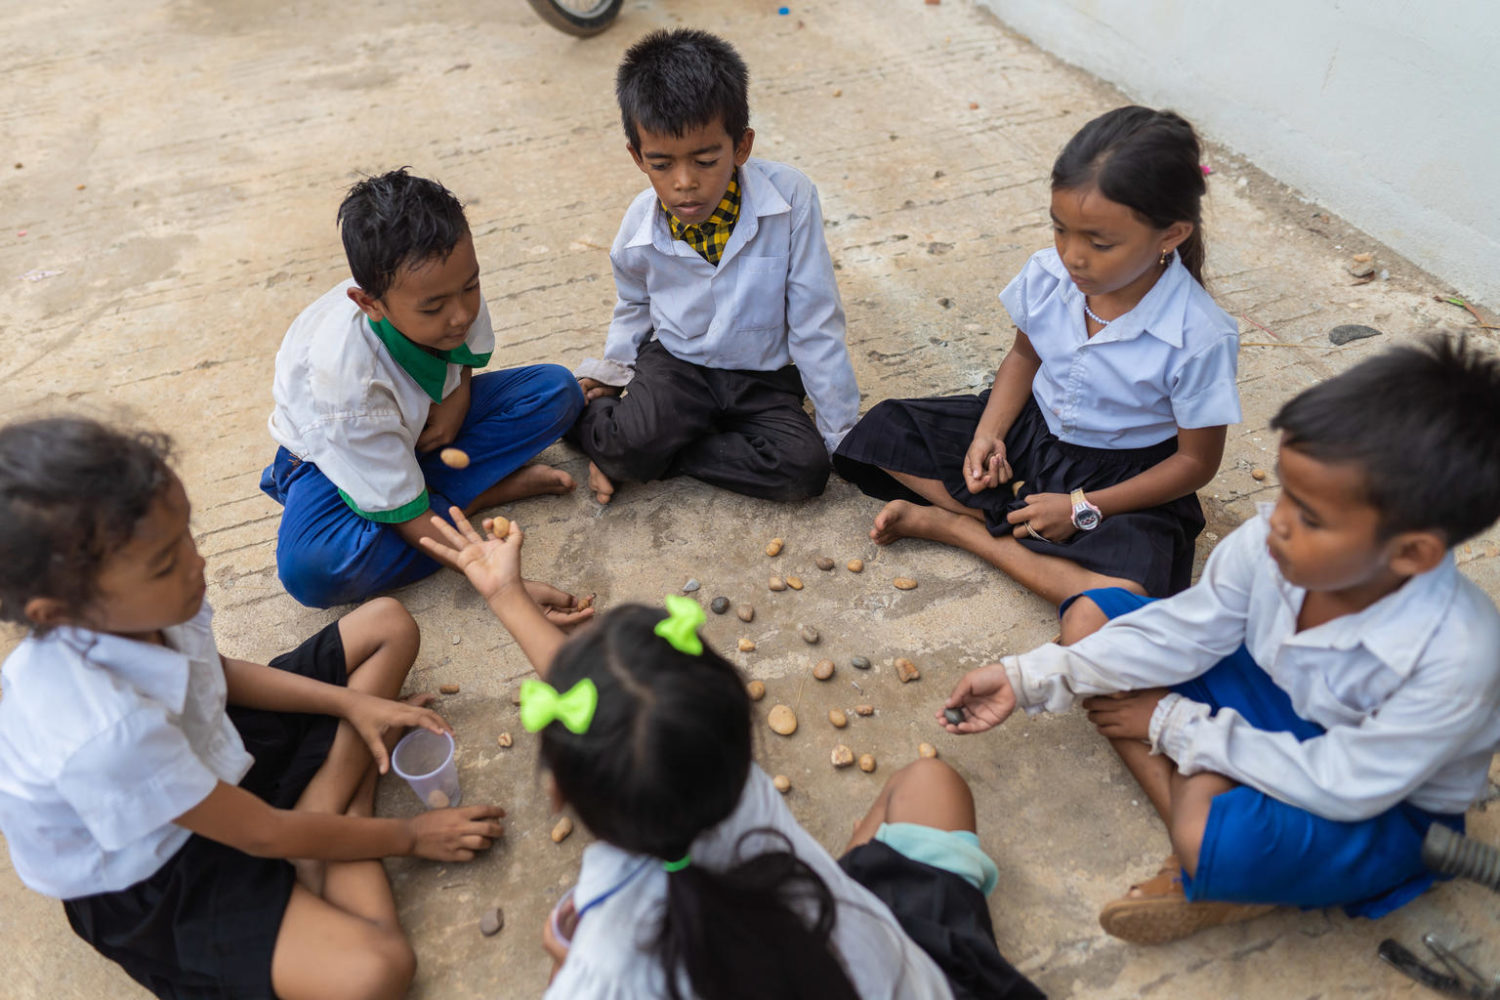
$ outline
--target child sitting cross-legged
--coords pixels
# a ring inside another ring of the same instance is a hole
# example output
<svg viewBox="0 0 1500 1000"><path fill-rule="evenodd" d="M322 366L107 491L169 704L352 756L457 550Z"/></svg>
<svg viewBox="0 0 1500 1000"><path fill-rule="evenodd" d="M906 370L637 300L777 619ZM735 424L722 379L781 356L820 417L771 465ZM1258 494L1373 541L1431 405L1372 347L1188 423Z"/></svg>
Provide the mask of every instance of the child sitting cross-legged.
<svg viewBox="0 0 1500 1000"><path fill-rule="evenodd" d="M1463 830L1465 809L1483 794L1500 731L1500 616L1490 598L1457 570L1451 549L1500 517L1500 359L1483 355L1460 339L1392 349L1296 396L1278 412L1280 497L1218 544L1195 587L1158 602L1117 589L1088 590L1063 610L1063 640L969 673L946 702L966 716L949 731L974 734L1001 723L1018 706L1030 712L1065 710L1080 699L1167 824L1173 851L1159 874L1103 908L1100 923L1112 935L1145 944L1171 940L1211 925L1249 918L1278 905L1343 906L1350 915L1378 917L1415 898L1434 881L1420 860L1420 844L1433 822Z"/></svg>
<svg viewBox="0 0 1500 1000"><path fill-rule="evenodd" d="M429 576L440 566L417 546L433 513L455 504L470 512L531 496L569 492L576 484L565 471L529 462L572 424L584 401L566 368L540 363L473 375L490 362L496 340L481 286L475 243L462 207L454 195L435 181L410 175L403 169L362 180L352 187L337 212L351 275L305 309L288 330L277 354L269 432L279 447L261 479L261 489L284 507L275 546L278 575L288 594L316 608L354 602ZM531 586L563 622L583 617L571 596L539 583Z"/></svg>
<svg viewBox="0 0 1500 1000"><path fill-rule="evenodd" d="M29 888L59 900L74 931L160 998L387 1000L404 996L416 967L379 857L410 854L445 861L468 861L501 833L498 807L437 809L408 819L374 817L376 777L388 767L388 749L407 726L450 732L423 696L396 700L418 651L418 627L398 602L383 597L354 610L267 666L222 656L216 647L201 558L190 533L190 504L160 436L118 432L87 420L53 418L0 428L0 619L30 629L0 674L0 826L16 873Z"/></svg>
<svg viewBox="0 0 1500 1000"><path fill-rule="evenodd" d="M558 809L568 804L599 841L586 849L571 903L560 908L560 938L548 924L543 943L556 964L547 997L601 1000L770 997L804 1000L899 998L1030 1000L1042 995L998 953L985 897L999 873L979 846L971 793L962 777L941 761L921 759L894 774L856 830L843 858L836 860L798 825L768 775L752 762L752 710L743 677L697 635L705 613L690 597L668 596L670 614L638 604L614 609L567 641L520 585L521 532L513 524L505 538L483 538L454 510L455 528L433 519L449 544L423 543L461 567L545 679L522 682L522 725L541 734L540 756Z"/></svg>
<svg viewBox="0 0 1500 1000"><path fill-rule="evenodd" d="M832 451L855 420L860 397L845 343L845 324L816 189L806 176L789 165L750 158L755 132L748 126L747 67L730 44L704 31L683 29L650 33L628 50L618 72L616 89L630 156L652 185L631 202L610 252L618 297L601 359L587 359L575 370L588 404L569 436L590 457L590 487L600 502L609 503L619 483L689 476L738 493L776 500L800 500L824 491ZM816 427L803 408L805 395L816 409Z"/></svg>

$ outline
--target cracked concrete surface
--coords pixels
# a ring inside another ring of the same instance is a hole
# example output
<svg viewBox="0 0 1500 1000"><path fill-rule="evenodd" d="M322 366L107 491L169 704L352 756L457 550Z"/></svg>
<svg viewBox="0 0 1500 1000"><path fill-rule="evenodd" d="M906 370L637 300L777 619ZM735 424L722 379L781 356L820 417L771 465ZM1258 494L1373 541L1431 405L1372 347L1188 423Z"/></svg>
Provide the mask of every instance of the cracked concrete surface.
<svg viewBox="0 0 1500 1000"><path fill-rule="evenodd" d="M10 5L0 12L6 154L0 165L0 418L77 411L173 432L208 570L221 647L231 655L268 658L333 619L287 598L273 573L277 507L256 488L273 448L265 431L273 357L289 320L346 273L333 223L339 197L357 175L405 164L440 179L466 200L499 342L497 365L576 360L599 349L613 299L606 252L627 202L644 184L625 154L610 88L620 51L648 28L686 23L725 34L750 62L757 154L797 164L819 184L849 321L849 344L867 406L887 396L970 391L988 379L1010 339L996 294L1034 250L1048 243L1046 174L1056 150L1086 119L1128 98L1040 52L967 1L800 2L784 17L770 4L633 0L610 32L584 42L552 32L520 4L218 0ZM910 540L879 551L864 534L879 505L836 479L822 499L788 506L747 500L686 481L628 487L604 510L585 492L506 507L526 529L529 572L611 603L658 599L693 575L704 590L757 604L754 623L712 617L706 633L722 650L748 634L759 649L732 656L779 701L796 704L804 726L789 740L761 731L760 760L795 783L788 802L815 837L836 849L885 776L927 739L975 785L983 840L1003 872L992 906L1001 949L1054 997L1400 997L1420 992L1374 958L1377 941L1437 932L1483 968L1500 968L1494 900L1477 886L1448 884L1381 922L1353 921L1335 912L1283 913L1160 948L1136 948L1101 934L1096 909L1159 865L1165 833L1134 784L1080 715L1015 721L987 737L954 739L929 724L930 710L961 671L1054 635L1052 610L967 555ZM549 967L538 946L542 918L574 876L585 834L552 845L530 737L521 732L509 695L528 668L518 650L458 577L445 573L399 592L425 632L413 689L462 683L440 706L458 730L466 802L497 801L510 809L508 838L475 864L387 863L421 962L415 998L517 997L539 994ZM1210 147L1209 258L1212 292L1241 321L1244 424L1232 429L1223 470L1203 495L1211 522L1200 555L1276 489L1248 472L1274 464L1267 419L1285 397L1411 332L1471 318L1433 298L1444 286L1225 150ZM59 906L24 890L9 870L0 873L0 930L8 998L145 996L69 933ZM864 700L878 708L837 737L882 764L874 775L829 770L824 712ZM1458 553L1466 573L1500 594L1500 536L1493 530ZM805 578L804 592L766 593L766 539L788 539L777 566ZM872 657L870 674L844 668L826 685L806 676L814 658ZM1391 278L1355 287L1345 266L1355 251L1372 251ZM1333 348L1325 333L1339 323L1369 323L1387 336ZM481 909L498 901L507 911L507 929L491 940L476 930ZM409 815L417 802L392 780L381 789L382 812ZM867 560L863 575L815 570L818 554ZM915 659L923 679L899 686L889 664L896 654ZM582 456L560 444L543 456L583 479ZM812 652L794 634L798 623L814 624L825 638ZM1476 810L1472 830L1500 840L1495 817ZM897 574L921 581L911 593L888 586Z"/></svg>

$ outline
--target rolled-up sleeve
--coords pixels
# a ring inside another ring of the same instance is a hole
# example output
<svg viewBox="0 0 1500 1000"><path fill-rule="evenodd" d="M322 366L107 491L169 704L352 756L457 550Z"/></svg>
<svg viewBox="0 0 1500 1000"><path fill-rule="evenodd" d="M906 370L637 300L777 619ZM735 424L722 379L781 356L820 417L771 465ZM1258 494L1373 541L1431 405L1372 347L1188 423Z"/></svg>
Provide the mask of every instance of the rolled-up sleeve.
<svg viewBox="0 0 1500 1000"><path fill-rule="evenodd" d="M825 239L820 203L815 189L811 191L805 205L795 206L791 228L786 293L786 313L789 355L800 372L806 393L814 406L817 425L829 451L833 452L856 420L859 403L859 391L847 349L845 319L832 261Z"/></svg>
<svg viewBox="0 0 1500 1000"><path fill-rule="evenodd" d="M1242 417L1237 385L1238 335L1229 334L1216 340L1209 346L1186 360L1179 372L1171 391L1171 403L1174 420L1178 427L1186 429L1223 426L1238 423Z"/></svg>
<svg viewBox="0 0 1500 1000"><path fill-rule="evenodd" d="M203 801L212 792L219 779L194 752L185 734L170 721L164 708L155 704L137 709L72 753L57 776L57 791L66 800L104 850L117 851L168 824Z"/></svg>

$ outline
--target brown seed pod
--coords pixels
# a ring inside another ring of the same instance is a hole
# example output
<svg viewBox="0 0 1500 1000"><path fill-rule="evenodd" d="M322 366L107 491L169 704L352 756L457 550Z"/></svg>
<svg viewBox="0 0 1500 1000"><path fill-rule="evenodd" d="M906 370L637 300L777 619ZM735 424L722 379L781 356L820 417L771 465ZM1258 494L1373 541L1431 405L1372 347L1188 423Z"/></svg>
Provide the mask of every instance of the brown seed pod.
<svg viewBox="0 0 1500 1000"><path fill-rule="evenodd" d="M769 557L774 557L780 554L784 546L784 540L778 537L771 540L767 545L765 549L765 554Z"/></svg>
<svg viewBox="0 0 1500 1000"><path fill-rule="evenodd" d="M922 742L917 748L919 757L924 758L935 758L939 755L937 749L930 743Z"/></svg>
<svg viewBox="0 0 1500 1000"><path fill-rule="evenodd" d="M785 580L778 576L771 576L768 581L768 590L775 592L779 592L784 591L787 587Z"/></svg>
<svg viewBox="0 0 1500 1000"><path fill-rule="evenodd" d="M564 816L560 818L551 831L550 836L552 841L559 844L565 840L573 831L573 822L569 817Z"/></svg>
<svg viewBox="0 0 1500 1000"><path fill-rule="evenodd" d="M780 793L784 795L788 793L792 787L790 779L784 775L778 774L773 779L773 785Z"/></svg>
<svg viewBox="0 0 1500 1000"><path fill-rule="evenodd" d="M451 800L442 789L435 788L428 793L425 800L429 808L438 809L446 808L451 804Z"/></svg>
<svg viewBox="0 0 1500 1000"><path fill-rule="evenodd" d="M840 729L845 728L848 724L847 716L844 711L836 708L828 711L828 720L834 727Z"/></svg>
<svg viewBox="0 0 1500 1000"><path fill-rule="evenodd" d="M873 705L866 704L860 704L855 707L855 714L862 717L868 717L873 715L875 710Z"/></svg>
<svg viewBox="0 0 1500 1000"><path fill-rule="evenodd" d="M497 738L497 743L500 748L509 748L513 746L513 740L512 735L508 732L501 732Z"/></svg>
<svg viewBox="0 0 1500 1000"><path fill-rule="evenodd" d="M850 766L854 763L854 756L851 750L843 744L839 744L832 750L830 759L832 766L836 768L842 768Z"/></svg>
<svg viewBox="0 0 1500 1000"><path fill-rule="evenodd" d="M815 564L819 570L826 571L831 571L835 565L834 560L825 556L820 556L815 560Z"/></svg>
<svg viewBox="0 0 1500 1000"><path fill-rule="evenodd" d="M470 465L470 459L467 453L460 449L448 446L440 451L439 458L445 465L455 469L464 469Z"/></svg>
<svg viewBox="0 0 1500 1000"><path fill-rule="evenodd" d="M787 586L796 591L803 590L804 584L800 577L794 576L789 576L784 579Z"/></svg>
<svg viewBox="0 0 1500 1000"><path fill-rule="evenodd" d="M748 623L753 620L755 613L754 605L746 604L742 604L735 607L736 614L741 621Z"/></svg>
<svg viewBox="0 0 1500 1000"><path fill-rule="evenodd" d="M861 771L868 773L873 773L876 769L876 758L871 754L867 753L861 755L858 760L858 765Z"/></svg>
<svg viewBox="0 0 1500 1000"><path fill-rule="evenodd" d="M765 697L766 691L765 684L759 680L752 680L746 686L747 694L751 701L758 701Z"/></svg>
<svg viewBox="0 0 1500 1000"><path fill-rule="evenodd" d="M440 693L447 695L457 694L461 689L461 686L457 683L444 683L439 686Z"/></svg>
<svg viewBox="0 0 1500 1000"><path fill-rule="evenodd" d="M749 638L743 637L738 640L737 645L738 650L742 652L750 652L756 650L756 644Z"/></svg>
<svg viewBox="0 0 1500 1000"><path fill-rule="evenodd" d="M846 567L849 572L856 573L862 572L864 565L863 560L856 558L848 561Z"/></svg>
<svg viewBox="0 0 1500 1000"><path fill-rule="evenodd" d="M916 680L920 678L920 672L910 659L902 657L896 659L894 663L899 678L902 683L908 683Z"/></svg>
<svg viewBox="0 0 1500 1000"><path fill-rule="evenodd" d="M832 677L835 671L835 667L833 661L828 659L824 659L815 664L812 672L815 679L822 681L826 681Z"/></svg>
<svg viewBox="0 0 1500 1000"><path fill-rule="evenodd" d="M917 588L917 580L905 577L895 577L892 582L895 588L900 590L907 591Z"/></svg>

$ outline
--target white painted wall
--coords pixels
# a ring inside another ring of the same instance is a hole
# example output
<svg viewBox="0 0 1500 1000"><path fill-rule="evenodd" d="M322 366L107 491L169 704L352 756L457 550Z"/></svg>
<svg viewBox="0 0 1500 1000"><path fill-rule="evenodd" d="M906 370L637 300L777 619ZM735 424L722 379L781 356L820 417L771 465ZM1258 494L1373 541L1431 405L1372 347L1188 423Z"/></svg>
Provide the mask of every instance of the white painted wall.
<svg viewBox="0 0 1500 1000"><path fill-rule="evenodd" d="M1500 308L1500 0L979 0L1013 29L1060 57L1116 85L1142 104L1176 109L1212 138L1251 158L1256 165L1378 238L1476 301Z"/></svg>

